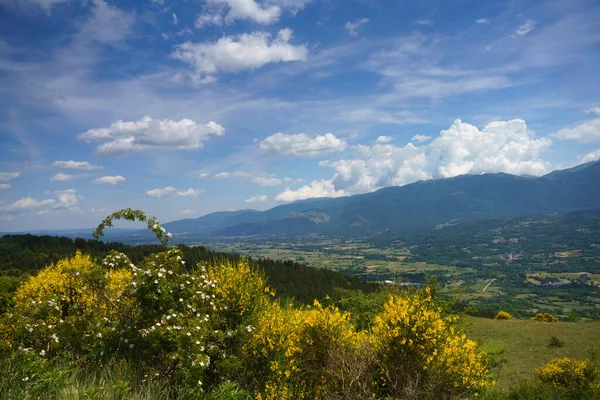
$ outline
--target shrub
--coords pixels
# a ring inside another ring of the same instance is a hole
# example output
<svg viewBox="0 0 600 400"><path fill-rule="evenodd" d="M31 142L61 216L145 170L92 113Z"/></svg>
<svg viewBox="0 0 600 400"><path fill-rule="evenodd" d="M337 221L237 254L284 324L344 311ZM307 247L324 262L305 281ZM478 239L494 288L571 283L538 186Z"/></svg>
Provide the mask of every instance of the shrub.
<svg viewBox="0 0 600 400"><path fill-rule="evenodd" d="M439 308L435 305L428 289L408 298L391 297L387 303L384 312L377 316L373 330L373 341L378 361L378 382L382 382L378 388L379 396L398 398L435 398L462 397L471 394L477 394L494 384L489 376L484 353L477 350L475 342L466 338L465 334L455 328L456 317L443 317Z"/></svg>
<svg viewBox="0 0 600 400"><path fill-rule="evenodd" d="M531 320L543 322L556 322L560 321L556 317L549 313L537 313L536 315L530 318Z"/></svg>
<svg viewBox="0 0 600 400"><path fill-rule="evenodd" d="M505 311L502 311L502 310L498 312L494 318L494 319L499 320L511 320L513 319L513 315Z"/></svg>
<svg viewBox="0 0 600 400"><path fill-rule="evenodd" d="M561 340L555 336L551 336L550 340L549 341L548 347L551 347L560 348L564 346L564 341Z"/></svg>
<svg viewBox="0 0 600 400"><path fill-rule="evenodd" d="M558 358L552 360L548 363L537 369L536 373L540 381L565 388L586 389L590 389L599 371L590 360L577 360L566 358Z"/></svg>

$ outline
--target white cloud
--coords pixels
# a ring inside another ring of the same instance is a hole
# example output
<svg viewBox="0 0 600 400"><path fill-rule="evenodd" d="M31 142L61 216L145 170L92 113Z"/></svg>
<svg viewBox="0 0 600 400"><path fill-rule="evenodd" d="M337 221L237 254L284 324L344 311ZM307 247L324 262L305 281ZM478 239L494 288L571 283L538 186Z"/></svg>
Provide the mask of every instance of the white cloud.
<svg viewBox="0 0 600 400"><path fill-rule="evenodd" d="M349 21L345 23L345 27L348 31L351 36L356 36L358 35L357 30L359 27L369 22L369 18L362 18L352 22Z"/></svg>
<svg viewBox="0 0 600 400"><path fill-rule="evenodd" d="M259 195L248 198L244 202L249 204L265 202L267 201L267 196L265 195Z"/></svg>
<svg viewBox="0 0 600 400"><path fill-rule="evenodd" d="M364 63L364 67L380 74L383 78L382 84L390 88L389 92L380 96L378 100L382 104L396 105L400 102L412 98L428 98L437 100L446 97L469 93L508 88L511 84L510 80L496 71L486 73L486 70L470 70L458 68L447 68L443 62L446 49L440 47L439 41L420 33L392 40L393 47L372 53Z"/></svg>
<svg viewBox="0 0 600 400"><path fill-rule="evenodd" d="M169 39L169 35L167 33L163 33L162 32L161 37L163 40L167 40Z"/></svg>
<svg viewBox="0 0 600 400"><path fill-rule="evenodd" d="M206 179L210 177L211 176L210 173L202 172L203 173L199 173L198 175L200 179Z"/></svg>
<svg viewBox="0 0 600 400"><path fill-rule="evenodd" d="M288 188L283 192L276 196L276 200L280 202L290 202L312 198L331 197L340 197L346 195L342 190L336 191L333 184L329 181L325 180L320 181L314 181L309 185L307 185L295 191Z"/></svg>
<svg viewBox="0 0 600 400"><path fill-rule="evenodd" d="M223 19L222 15L218 14L213 14L203 13L198 16L195 23L195 26L200 29L208 25L214 25L221 26L223 23Z"/></svg>
<svg viewBox="0 0 600 400"><path fill-rule="evenodd" d="M13 186L10 184L0 184L0 190L3 190L11 188Z"/></svg>
<svg viewBox="0 0 600 400"><path fill-rule="evenodd" d="M427 19L423 19L421 20L417 20L413 21L417 24L418 24L426 26L433 26L433 21Z"/></svg>
<svg viewBox="0 0 600 400"><path fill-rule="evenodd" d="M571 128L562 129L557 132L550 135L559 139L568 140L576 140L583 143L596 142L600 142L600 118L595 118L582 123Z"/></svg>
<svg viewBox="0 0 600 400"><path fill-rule="evenodd" d="M418 135L415 135L410 139L419 143L421 143L429 140L432 138L431 136L416 134Z"/></svg>
<svg viewBox="0 0 600 400"><path fill-rule="evenodd" d="M600 115L600 107L592 107L583 111L586 113L592 113Z"/></svg>
<svg viewBox="0 0 600 400"><path fill-rule="evenodd" d="M376 140L375 142L378 143L388 143L394 140L392 137L386 136L379 136Z"/></svg>
<svg viewBox="0 0 600 400"><path fill-rule="evenodd" d="M52 181L68 181L72 180L74 176L72 175L60 173L57 174L49 180Z"/></svg>
<svg viewBox="0 0 600 400"><path fill-rule="evenodd" d="M196 197L200 195L204 190L190 188L190 189L178 191L176 188L169 186L161 189L153 189L146 192L147 196L156 198L160 198L172 196L187 197Z"/></svg>
<svg viewBox="0 0 600 400"><path fill-rule="evenodd" d="M534 138L523 120L516 119L509 121L498 121L489 123L481 130L474 126L457 120L446 130L441 131L440 136L430 144L430 158L437 163L435 175L443 178L466 174L472 174L490 172L503 172L513 174L541 175L548 172L550 168L550 164L539 157L541 153L548 149L553 143L549 138Z"/></svg>
<svg viewBox="0 0 600 400"><path fill-rule="evenodd" d="M8 205L0 205L0 211L18 214L23 214L35 212L37 214L46 214L58 212L62 213L67 212L81 212L81 210L76 206L82 197L77 195L77 191L74 189L68 189L68 190L48 192L46 193L55 195L57 199L51 199L37 200L30 197L22 198Z"/></svg>
<svg viewBox="0 0 600 400"><path fill-rule="evenodd" d="M191 77L196 83L210 83L216 80L215 74L222 72L236 73L245 70L255 69L270 63L301 61L306 60L308 51L305 45L293 45L289 43L293 32L289 29L283 29L278 32L276 38L272 39L270 33L264 32L253 32L249 34L245 33L237 36L225 36L214 42L204 42L198 43L186 42L177 46L171 56L190 65L194 71Z"/></svg>
<svg viewBox="0 0 600 400"><path fill-rule="evenodd" d="M386 137L377 139L372 146L360 145L354 147L356 158L333 161L322 161L318 165L335 168L335 175L329 180L316 181L297 190L288 189L278 195L277 200L286 202L317 197L335 197L370 192L387 186L400 186L417 181L437 177L445 178L465 174L473 174L502 172L516 174L542 175L550 170L550 164L539 157L553 142L548 138L534 138L523 120L499 121L490 123L481 130L457 119L447 130L441 131L439 136L428 145L417 147L410 143L403 147L390 144ZM423 135L416 135L413 139L418 138L426 140L431 138Z"/></svg>
<svg viewBox="0 0 600 400"><path fill-rule="evenodd" d="M58 199L58 203L53 208L67 208L74 207L79 201L81 197L77 195L77 191L74 189L66 189L68 190L50 192L51 194L55 194Z"/></svg>
<svg viewBox="0 0 600 400"><path fill-rule="evenodd" d="M56 161L51 164L52 167L57 168L67 169L80 170L99 170L104 167L98 165L94 165L87 161L76 161L70 160L68 161Z"/></svg>
<svg viewBox="0 0 600 400"><path fill-rule="evenodd" d="M596 161L600 160L600 149L599 148L598 150L591 152L584 156L581 160L582 163L593 162L591 161Z"/></svg>
<svg viewBox="0 0 600 400"><path fill-rule="evenodd" d="M185 209L181 211L181 214L184 215L191 215L197 213L193 210L189 209Z"/></svg>
<svg viewBox="0 0 600 400"><path fill-rule="evenodd" d="M346 142L330 133L323 135L319 135L313 138L304 133L296 134L289 134L277 133L266 138L260 143L259 147L260 151L276 153L290 156L301 157L317 157L345 150L347 146Z"/></svg>
<svg viewBox="0 0 600 400"><path fill-rule="evenodd" d="M218 179L241 178L249 179L254 183L258 184L262 186L277 186L282 184L284 182L280 179L275 177L274 175L261 172L235 171L233 172L221 172L214 175L214 177Z"/></svg>
<svg viewBox="0 0 600 400"><path fill-rule="evenodd" d="M162 189L153 189L146 192L146 195L150 197L159 198L165 197L173 194L176 190L174 187L166 187Z"/></svg>
<svg viewBox="0 0 600 400"><path fill-rule="evenodd" d="M531 19L527 19L524 23L520 25L511 37L524 36L534 29L534 28L537 23L537 21Z"/></svg>
<svg viewBox="0 0 600 400"><path fill-rule="evenodd" d="M215 122L211 121L203 125L188 119L177 121L167 119L163 120L155 120L147 116L139 121L124 121L120 120L111 124L108 128L91 129L79 135L82 140L105 142L97 147L96 152L100 155L106 156L155 148L195 149L202 148L211 135L221 136L225 134L225 128Z"/></svg>
<svg viewBox="0 0 600 400"><path fill-rule="evenodd" d="M90 16L80 27L78 35L81 42L96 42L109 45L117 45L121 44L124 38L128 36L131 31L135 21L134 15L126 12L113 5L111 5L102 0L93 0L94 7Z"/></svg>
<svg viewBox="0 0 600 400"><path fill-rule="evenodd" d="M38 201L30 197L26 197L18 200L8 205L0 206L0 211L8 212L12 212L14 211L18 212L25 211L38 208L45 206L54 204L56 201L52 199L49 199Z"/></svg>
<svg viewBox="0 0 600 400"><path fill-rule="evenodd" d="M361 109L356 109L342 110L339 114L338 119L351 122L362 122L370 124L375 123L398 124L405 124L424 123L428 120L416 116L413 112L405 110L397 111L388 111L369 108L363 108Z"/></svg>
<svg viewBox="0 0 600 400"><path fill-rule="evenodd" d="M119 183L123 182L126 180L123 176L119 175L117 176L106 176L98 178L94 181L94 183L99 184L110 184L115 185Z"/></svg>
<svg viewBox="0 0 600 400"><path fill-rule="evenodd" d="M474 21L478 24L490 24L490 21L488 19L484 18L481 18Z"/></svg>
<svg viewBox="0 0 600 400"><path fill-rule="evenodd" d="M178 18L176 14L174 13L172 13L172 17L173 23L174 25L178 25Z"/></svg>
<svg viewBox="0 0 600 400"><path fill-rule="evenodd" d="M204 191L199 189L194 189L190 188L190 189L179 191L175 194L178 196L183 197L197 197Z"/></svg>
<svg viewBox="0 0 600 400"><path fill-rule="evenodd" d="M19 172L0 172L0 181L9 181L13 179L15 179L19 177L21 173Z"/></svg>

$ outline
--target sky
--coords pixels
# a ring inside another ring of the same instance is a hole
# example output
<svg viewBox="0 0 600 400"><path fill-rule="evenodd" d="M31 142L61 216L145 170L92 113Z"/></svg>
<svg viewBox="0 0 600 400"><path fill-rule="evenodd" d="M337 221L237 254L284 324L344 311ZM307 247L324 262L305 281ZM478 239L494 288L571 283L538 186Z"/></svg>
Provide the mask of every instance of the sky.
<svg viewBox="0 0 600 400"><path fill-rule="evenodd" d="M537 176L600 158L600 2L579 0L507 1L453 0L400 1L391 0L0 0L0 231L91 228L109 213L127 207L142 209L164 221L198 217L214 211L267 208L307 198L348 196L427 179L496 172Z"/></svg>

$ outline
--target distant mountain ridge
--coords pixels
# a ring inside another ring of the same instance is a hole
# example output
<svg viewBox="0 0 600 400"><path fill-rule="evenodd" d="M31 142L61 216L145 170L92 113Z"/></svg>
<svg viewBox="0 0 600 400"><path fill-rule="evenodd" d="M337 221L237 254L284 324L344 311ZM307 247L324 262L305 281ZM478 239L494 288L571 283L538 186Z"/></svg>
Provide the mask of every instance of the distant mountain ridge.
<svg viewBox="0 0 600 400"><path fill-rule="evenodd" d="M201 237L280 236L286 237L316 234L344 237L357 237L390 232L409 232L431 228L449 221L463 222L476 220L552 214L566 214L597 213L600 208L600 160L571 168L552 172L541 177L517 176L503 173L459 176L452 178L422 181L399 187L387 187L371 193L338 198L326 198L306 200L278 206L265 211L247 210L213 213L199 218L174 221L164 225L179 241Z"/></svg>

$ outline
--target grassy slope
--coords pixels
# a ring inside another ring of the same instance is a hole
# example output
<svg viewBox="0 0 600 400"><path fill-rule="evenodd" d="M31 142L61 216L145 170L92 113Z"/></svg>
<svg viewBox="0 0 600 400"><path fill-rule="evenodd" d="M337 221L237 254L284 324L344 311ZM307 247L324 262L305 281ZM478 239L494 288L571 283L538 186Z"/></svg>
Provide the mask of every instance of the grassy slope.
<svg viewBox="0 0 600 400"><path fill-rule="evenodd" d="M593 358L593 351L600 354L600 322L565 323L567 322L548 323L526 320L494 320L481 318L465 317L462 324L469 337L481 343L482 349L490 353L502 353L495 356L497 360L506 359L507 363L500 369L496 388L500 390L506 389L518 379L533 378L534 369L556 357L567 357L580 359ZM564 347L551 349L548 345L551 336L555 336L564 342Z"/></svg>

